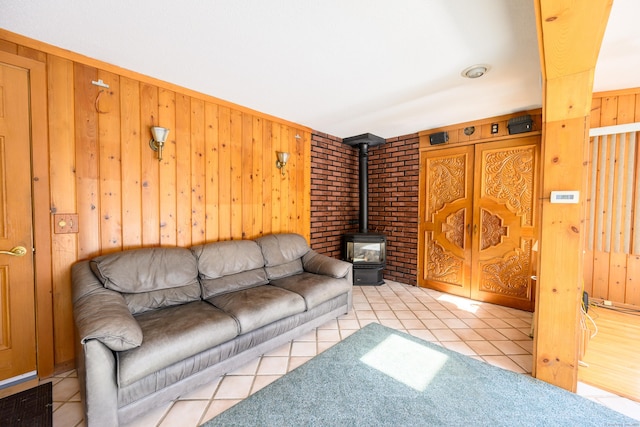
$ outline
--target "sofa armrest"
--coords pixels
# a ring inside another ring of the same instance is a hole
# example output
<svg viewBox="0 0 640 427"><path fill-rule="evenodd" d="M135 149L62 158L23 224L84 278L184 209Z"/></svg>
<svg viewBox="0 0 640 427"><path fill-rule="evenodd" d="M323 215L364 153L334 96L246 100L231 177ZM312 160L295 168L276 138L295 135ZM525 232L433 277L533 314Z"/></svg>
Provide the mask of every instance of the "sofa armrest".
<svg viewBox="0 0 640 427"><path fill-rule="evenodd" d="M72 276L74 319L81 343L84 344L93 339L100 341L110 349L114 351L121 351L131 349L141 345L143 337L142 330L136 320L130 312L124 299L120 293L104 288L100 282L91 270L88 261L82 261L72 266Z"/></svg>
<svg viewBox="0 0 640 427"><path fill-rule="evenodd" d="M313 250L309 250L302 258L304 270L308 272L325 275L336 278L346 278L351 284L352 280L352 266L350 263L326 256L318 253Z"/></svg>
<svg viewBox="0 0 640 427"><path fill-rule="evenodd" d="M114 426L119 425L118 414L118 391L116 381L116 358L114 353L106 346L97 340L90 340L85 343L80 343L77 339L76 344L76 365L82 400L85 412L85 423L87 427Z"/></svg>

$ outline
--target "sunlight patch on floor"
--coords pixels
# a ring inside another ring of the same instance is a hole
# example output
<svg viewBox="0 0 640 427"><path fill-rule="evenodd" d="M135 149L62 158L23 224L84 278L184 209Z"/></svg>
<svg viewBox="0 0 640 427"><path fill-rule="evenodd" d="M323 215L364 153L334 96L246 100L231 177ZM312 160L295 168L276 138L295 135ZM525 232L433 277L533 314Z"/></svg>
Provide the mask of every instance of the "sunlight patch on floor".
<svg viewBox="0 0 640 427"><path fill-rule="evenodd" d="M476 301L470 300L452 295L447 294L443 294L436 299L442 302L447 302L455 305L458 309L466 311L472 313L476 313L480 307L480 303Z"/></svg>
<svg viewBox="0 0 640 427"><path fill-rule="evenodd" d="M424 391L446 362L449 357L442 353L396 335L391 335L362 357L360 360L369 366L418 391Z"/></svg>

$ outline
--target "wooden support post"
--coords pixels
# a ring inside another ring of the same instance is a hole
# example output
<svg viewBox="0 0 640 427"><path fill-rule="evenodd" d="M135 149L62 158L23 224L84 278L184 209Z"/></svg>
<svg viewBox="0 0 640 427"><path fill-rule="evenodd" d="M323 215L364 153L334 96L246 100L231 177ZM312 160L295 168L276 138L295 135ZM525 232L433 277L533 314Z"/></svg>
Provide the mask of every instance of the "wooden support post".
<svg viewBox="0 0 640 427"><path fill-rule="evenodd" d="M583 278L584 218L584 198L586 194L587 158L588 135L594 71L612 0L594 0L586 7L572 0L535 0L543 83L543 116L541 204L541 230L535 320L534 357L533 376L573 392L577 386L580 302ZM549 200L551 190L580 190L580 204L551 204Z"/></svg>

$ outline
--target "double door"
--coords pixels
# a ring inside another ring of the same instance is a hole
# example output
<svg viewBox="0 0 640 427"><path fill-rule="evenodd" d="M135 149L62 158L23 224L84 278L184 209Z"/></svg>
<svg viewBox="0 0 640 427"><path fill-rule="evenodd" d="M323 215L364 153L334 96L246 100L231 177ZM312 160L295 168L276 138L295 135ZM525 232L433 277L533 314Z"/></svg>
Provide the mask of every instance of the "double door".
<svg viewBox="0 0 640 427"><path fill-rule="evenodd" d="M419 246L418 285L477 300L530 311L534 310L534 285L535 255L538 231L537 224L537 172L539 165L539 136L529 136L515 139L421 152Z"/></svg>

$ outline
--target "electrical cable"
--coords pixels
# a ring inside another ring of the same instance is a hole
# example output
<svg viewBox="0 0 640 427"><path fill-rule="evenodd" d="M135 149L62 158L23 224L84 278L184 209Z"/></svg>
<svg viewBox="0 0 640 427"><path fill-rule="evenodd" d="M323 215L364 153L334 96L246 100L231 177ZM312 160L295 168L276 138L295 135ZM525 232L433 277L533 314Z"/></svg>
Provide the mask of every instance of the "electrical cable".
<svg viewBox="0 0 640 427"><path fill-rule="evenodd" d="M588 314L587 309L585 306L584 301L581 305L583 316L581 316L581 321L580 321L582 329L585 330L589 329L584 318L589 319L594 328L591 335L590 334L590 339L592 339L596 336L598 332L598 328L593 318ZM588 304L591 305L593 304Z"/></svg>
<svg viewBox="0 0 640 427"><path fill-rule="evenodd" d="M621 313L628 314L636 316L640 316L640 309L628 308L624 307L604 305L604 303L600 303L592 302L589 304L595 307L596 307L605 309L618 312Z"/></svg>

